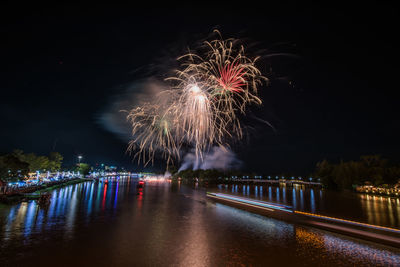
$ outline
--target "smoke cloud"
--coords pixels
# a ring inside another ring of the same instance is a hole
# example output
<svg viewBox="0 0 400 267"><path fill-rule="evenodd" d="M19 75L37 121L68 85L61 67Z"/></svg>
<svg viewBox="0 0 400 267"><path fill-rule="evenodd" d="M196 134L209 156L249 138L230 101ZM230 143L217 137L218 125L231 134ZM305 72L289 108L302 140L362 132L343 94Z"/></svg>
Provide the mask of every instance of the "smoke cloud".
<svg viewBox="0 0 400 267"><path fill-rule="evenodd" d="M182 165L179 169L179 171L188 169L192 168L193 170L202 169L204 170L209 169L216 169L221 170L236 169L240 167L242 163L236 156L235 153L228 148L218 147L220 146L215 146L207 153L203 156L203 160L197 158L194 151L188 153L184 156Z"/></svg>
<svg viewBox="0 0 400 267"><path fill-rule="evenodd" d="M125 91L126 92L116 95L111 103L97 118L98 123L105 129L115 134L124 141L127 142L132 139L131 130L132 129L126 118L129 110L137 106L141 106L145 103L153 103L160 92L165 91L165 85L155 79L149 78L139 82L132 83Z"/></svg>

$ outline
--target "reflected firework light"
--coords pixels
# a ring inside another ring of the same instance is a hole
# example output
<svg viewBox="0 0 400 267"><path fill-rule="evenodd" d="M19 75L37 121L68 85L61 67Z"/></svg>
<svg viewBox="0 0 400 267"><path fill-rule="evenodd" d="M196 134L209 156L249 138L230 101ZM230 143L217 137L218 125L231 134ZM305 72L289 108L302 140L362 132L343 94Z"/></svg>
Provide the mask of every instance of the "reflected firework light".
<svg viewBox="0 0 400 267"><path fill-rule="evenodd" d="M134 157L146 164L153 161L156 152L160 152L169 161L180 158L180 151L183 146L194 150L197 160L202 162L204 153L216 146L229 147L231 142L242 138L243 132L239 114L245 115L247 106L251 104L258 105L262 103L261 99L257 96L258 86L267 81L255 65L257 58L252 59L246 56L244 46L234 39L223 40L219 32L215 31L220 37L212 41L207 41L200 47L196 53L190 52L178 58L179 67L174 74L165 80L168 84L167 89L157 94L155 101L133 108L129 113L127 117L132 127L132 137L128 149L135 152Z"/></svg>

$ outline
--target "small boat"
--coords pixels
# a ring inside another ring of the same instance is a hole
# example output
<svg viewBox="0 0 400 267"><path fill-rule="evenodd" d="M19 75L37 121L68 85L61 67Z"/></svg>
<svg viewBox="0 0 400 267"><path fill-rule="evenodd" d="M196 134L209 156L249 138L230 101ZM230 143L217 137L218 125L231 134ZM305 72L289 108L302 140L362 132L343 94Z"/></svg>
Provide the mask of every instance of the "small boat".
<svg viewBox="0 0 400 267"><path fill-rule="evenodd" d="M142 180L138 182L137 187L138 188L143 188L145 183L144 184L144 180L143 182Z"/></svg>

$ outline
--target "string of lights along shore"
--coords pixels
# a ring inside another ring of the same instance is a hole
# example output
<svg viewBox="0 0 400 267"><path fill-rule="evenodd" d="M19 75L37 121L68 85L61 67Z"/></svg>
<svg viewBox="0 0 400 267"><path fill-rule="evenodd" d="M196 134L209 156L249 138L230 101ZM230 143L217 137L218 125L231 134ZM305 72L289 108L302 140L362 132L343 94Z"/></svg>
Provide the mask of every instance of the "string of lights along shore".
<svg viewBox="0 0 400 267"><path fill-rule="evenodd" d="M154 161L155 153L160 153L169 162L179 159L182 147L194 149L197 162L201 161L204 155L215 145L223 149L228 148L233 140L240 140L243 136L243 127L238 115L245 115L247 107L252 104L259 105L263 102L258 96L259 85L267 84L268 80L257 67L258 56L250 57L246 55L246 47L240 40L232 38L224 39L219 31L215 30L216 40L204 41L202 45L177 58L179 68L173 71L172 75L165 79L166 89L159 93L153 102L134 107L129 111L127 118L132 126L132 137L128 148L138 160L146 165Z"/></svg>

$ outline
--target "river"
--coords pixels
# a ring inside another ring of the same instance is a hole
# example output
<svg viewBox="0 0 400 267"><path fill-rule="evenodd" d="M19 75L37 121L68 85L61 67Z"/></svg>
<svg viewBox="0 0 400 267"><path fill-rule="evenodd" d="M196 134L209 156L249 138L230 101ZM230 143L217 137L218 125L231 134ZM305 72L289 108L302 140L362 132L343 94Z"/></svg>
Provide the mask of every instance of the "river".
<svg viewBox="0 0 400 267"><path fill-rule="evenodd" d="M143 189L137 189L137 180L121 177L106 184L102 182L87 182L53 190L49 208L39 208L35 201L0 206L0 266L7 266L162 266L265 266L286 265L301 266L318 265L327 266L350 265L354 266L395 265L400 262L400 250L324 231L276 220L214 202L206 198L205 189L178 183L160 182L148 182ZM348 195L322 191L315 189L293 188L263 187L236 185L221 185L210 190L239 194L292 205L297 209L355 218L372 223L399 228L399 200L382 200L378 197L352 194Z"/></svg>
<svg viewBox="0 0 400 267"><path fill-rule="evenodd" d="M291 206L296 210L353 220L360 222L400 229L400 198L381 196L349 192L343 192L327 191L320 188L310 188L306 186L295 185L294 187L281 185L280 186L262 185L251 185L236 184L232 185L220 185L215 189L210 191L215 191L263 200L264 201L279 203Z"/></svg>

